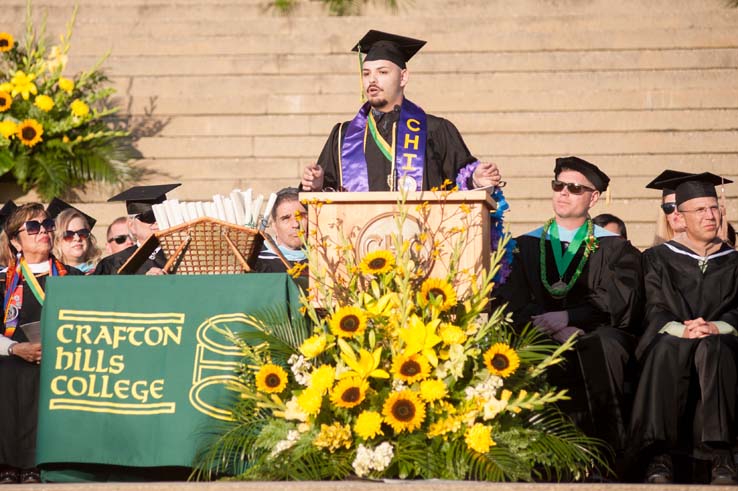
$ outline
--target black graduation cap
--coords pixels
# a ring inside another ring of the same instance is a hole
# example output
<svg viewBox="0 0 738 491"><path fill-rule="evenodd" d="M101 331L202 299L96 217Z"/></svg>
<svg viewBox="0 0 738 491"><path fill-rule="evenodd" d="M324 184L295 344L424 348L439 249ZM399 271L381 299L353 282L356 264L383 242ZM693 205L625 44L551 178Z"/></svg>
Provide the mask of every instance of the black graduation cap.
<svg viewBox="0 0 738 491"><path fill-rule="evenodd" d="M680 178L695 175L687 172L666 169L645 186L646 188L660 190L662 191L662 197L675 193L674 187L670 184L663 184L666 182Z"/></svg>
<svg viewBox="0 0 738 491"><path fill-rule="evenodd" d="M375 30L369 30L364 36L352 49L355 53L356 51L367 54L363 61L388 60L394 63L404 70L407 62L427 43L424 41Z"/></svg>
<svg viewBox="0 0 738 491"><path fill-rule="evenodd" d="M161 203L166 200L166 193L180 186L180 182L175 184L136 186L108 199L108 201L125 201L127 213L131 215L143 214L152 210L152 205Z"/></svg>
<svg viewBox="0 0 738 491"><path fill-rule="evenodd" d="M676 202L677 206L691 199L703 197L717 197L715 186L723 184L731 184L733 181L708 172L697 174L693 174L664 181L661 184L666 187L674 189L676 194Z"/></svg>
<svg viewBox="0 0 738 491"><path fill-rule="evenodd" d="M4 225L9 217L18 207L12 200L8 200L3 206L0 210L0 233L4 229Z"/></svg>
<svg viewBox="0 0 738 491"><path fill-rule="evenodd" d="M557 158L554 170L556 178L565 169L573 170L582 174L593 184L598 191L605 192L611 179L595 165L580 158L575 156Z"/></svg>
<svg viewBox="0 0 738 491"><path fill-rule="evenodd" d="M84 217L88 224L91 230L94 226L96 222L96 219L60 199L55 197L49 204L45 210L52 219L56 219L60 213L68 209L72 209L78 212Z"/></svg>

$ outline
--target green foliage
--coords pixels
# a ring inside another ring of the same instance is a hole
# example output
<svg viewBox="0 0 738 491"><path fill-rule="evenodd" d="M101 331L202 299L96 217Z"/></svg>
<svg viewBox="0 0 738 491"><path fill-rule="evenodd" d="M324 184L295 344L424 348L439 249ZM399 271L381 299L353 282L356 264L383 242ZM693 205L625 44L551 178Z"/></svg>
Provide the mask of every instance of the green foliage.
<svg viewBox="0 0 738 491"><path fill-rule="evenodd" d="M354 15L360 13L363 5L369 3L369 0L321 0L326 6L329 12L333 15L341 16ZM287 14L293 11L297 6L299 0L273 0L273 6L280 12ZM384 0L385 5L395 11L398 7L398 0Z"/></svg>

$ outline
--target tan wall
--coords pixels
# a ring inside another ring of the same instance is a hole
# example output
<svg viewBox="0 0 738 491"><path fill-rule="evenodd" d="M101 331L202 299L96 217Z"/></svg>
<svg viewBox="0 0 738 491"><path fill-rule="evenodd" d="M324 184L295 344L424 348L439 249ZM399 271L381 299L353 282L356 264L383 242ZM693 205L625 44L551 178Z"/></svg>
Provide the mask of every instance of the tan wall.
<svg viewBox="0 0 738 491"><path fill-rule="evenodd" d="M707 170L738 178L738 10L728 9L725 0L400 0L400 12L342 18L326 16L320 2L305 0L295 14L285 18L266 8L267 0L81 0L69 71L88 66L107 49L112 53L107 64L122 104L138 122L151 109L149 124L160 124L160 131L139 141L146 183L183 182L171 196L181 199L206 199L238 187L264 192L298 182L301 167L316 158L333 123L349 117L359 108L357 57L346 52L370 27L428 39L428 44L412 62L408 96L427 111L453 120L476 156L499 163L508 182L506 193L513 209L508 217L516 234L538 225L551 215L548 184L555 156L575 154L599 164L612 178L611 203L602 203L593 211L613 213L626 220L635 243L645 247L651 239L659 194L642 186L665 167L691 171ZM124 209L118 204L103 203L111 191L97 189L84 194L82 209L100 218L99 232ZM76 0L34 0L37 10L48 10L50 34L60 34ZM22 34L25 0L5 0L0 11L0 30ZM728 188L730 214L738 222L738 184Z"/></svg>

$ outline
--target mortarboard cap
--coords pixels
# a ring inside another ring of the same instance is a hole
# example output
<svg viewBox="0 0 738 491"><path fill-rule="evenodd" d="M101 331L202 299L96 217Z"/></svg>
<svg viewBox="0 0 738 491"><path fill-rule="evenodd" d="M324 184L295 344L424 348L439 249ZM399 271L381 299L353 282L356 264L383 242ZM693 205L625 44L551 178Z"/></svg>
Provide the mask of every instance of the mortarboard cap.
<svg viewBox="0 0 738 491"><path fill-rule="evenodd" d="M56 219L60 213L68 209L72 209L76 211L82 215L85 219L91 231L94 226L96 222L96 219L58 198L53 198L45 210L52 219Z"/></svg>
<svg viewBox="0 0 738 491"><path fill-rule="evenodd" d="M606 191L610 180L608 176L595 165L580 158L575 156L557 158L554 170L556 178L565 169L573 170L582 174L591 182L598 191L602 192Z"/></svg>
<svg viewBox="0 0 738 491"><path fill-rule="evenodd" d="M5 223L9 217L18 207L12 200L8 200L3 206L0 210L0 233L4 228Z"/></svg>
<svg viewBox="0 0 738 491"><path fill-rule="evenodd" d="M660 182L663 186L674 189L676 194L676 202L677 206L691 199L703 197L717 197L715 186L723 184L731 184L733 181L711 173L705 172L706 173L693 174Z"/></svg>
<svg viewBox="0 0 738 491"><path fill-rule="evenodd" d="M406 68L406 63L427 43L424 41L374 30L370 30L365 35L351 50L367 54L363 61L388 60L394 63L403 69Z"/></svg>
<svg viewBox="0 0 738 491"><path fill-rule="evenodd" d="M665 170L645 186L646 188L660 190L662 191L662 197L675 193L675 189L667 182L675 179L690 176L695 174L668 169Z"/></svg>
<svg viewBox="0 0 738 491"><path fill-rule="evenodd" d="M180 186L180 182L173 184L140 186L136 186L108 199L108 201L125 201L128 215L137 215L152 211L152 205L161 203L166 200L166 193Z"/></svg>

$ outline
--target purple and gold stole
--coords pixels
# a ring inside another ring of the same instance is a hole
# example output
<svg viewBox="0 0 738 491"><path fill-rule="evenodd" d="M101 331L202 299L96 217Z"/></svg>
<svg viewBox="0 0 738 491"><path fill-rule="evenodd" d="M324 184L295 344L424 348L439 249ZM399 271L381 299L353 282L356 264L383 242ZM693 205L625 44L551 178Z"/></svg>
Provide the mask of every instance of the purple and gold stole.
<svg viewBox="0 0 738 491"><path fill-rule="evenodd" d="M405 190L422 191L427 133L427 119L425 111L404 97L400 112L400 118L397 124L396 134L391 150L391 158L378 140L377 144L383 154L393 163L390 190L396 190L398 182ZM369 185L365 146L369 130L368 122L370 110L368 101L361 108L353 120L348 124L342 145L339 132L340 158L339 166L340 172L340 186L347 191L369 191ZM374 138L380 136L373 130L370 136Z"/></svg>

